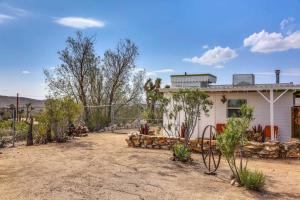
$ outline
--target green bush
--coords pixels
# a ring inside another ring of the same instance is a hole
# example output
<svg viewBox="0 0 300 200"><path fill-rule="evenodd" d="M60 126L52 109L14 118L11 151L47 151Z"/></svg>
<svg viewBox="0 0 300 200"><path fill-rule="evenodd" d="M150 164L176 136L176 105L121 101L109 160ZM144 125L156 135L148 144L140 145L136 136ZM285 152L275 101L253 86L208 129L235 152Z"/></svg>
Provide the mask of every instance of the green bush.
<svg viewBox="0 0 300 200"><path fill-rule="evenodd" d="M238 166L237 158L236 152L242 152L242 148L247 141L246 134L250 124L253 119L253 108L245 104L241 106L241 117L232 117L228 119L226 126L222 134L217 136L217 145L228 164L231 170L234 177L239 184L241 184L240 171L244 169L243 164L243 157L241 156L239 157L240 161Z"/></svg>
<svg viewBox="0 0 300 200"><path fill-rule="evenodd" d="M172 147L173 157L174 155L175 160L180 160L178 161L186 162L190 160L191 158L191 153L190 149L183 144L178 142L179 143L175 143Z"/></svg>
<svg viewBox="0 0 300 200"><path fill-rule="evenodd" d="M45 102L45 109L40 113L36 117L37 124L34 125L34 137L36 143L46 143L53 140L57 142L67 142L67 134L70 124L76 124L79 120L82 110L81 105L76 103L74 100L68 97L63 98L49 99Z"/></svg>
<svg viewBox="0 0 300 200"><path fill-rule="evenodd" d="M35 143L41 144L45 144L51 141L51 135L50 124L49 119L48 119L46 114L44 110L43 112L38 113L35 117L36 122L33 127L33 135ZM48 132L49 130L49 134Z"/></svg>
<svg viewBox="0 0 300 200"><path fill-rule="evenodd" d="M12 126L12 121L8 120L0 120L0 129L10 129Z"/></svg>
<svg viewBox="0 0 300 200"><path fill-rule="evenodd" d="M20 122L16 122L15 126L16 128L16 140L19 141L26 140L28 129L28 124L26 122L22 121Z"/></svg>
<svg viewBox="0 0 300 200"><path fill-rule="evenodd" d="M0 138L6 136L13 136L13 121L11 120L0 120ZM28 126L25 122L21 121L22 122L15 122L16 138L17 141L25 140L27 135L28 127Z"/></svg>
<svg viewBox="0 0 300 200"><path fill-rule="evenodd" d="M256 190L258 191L262 189L265 183L265 175L260 171L254 170L256 171L251 171L248 169L244 168L244 169L240 171L240 178L242 185L243 185L247 188L252 190Z"/></svg>

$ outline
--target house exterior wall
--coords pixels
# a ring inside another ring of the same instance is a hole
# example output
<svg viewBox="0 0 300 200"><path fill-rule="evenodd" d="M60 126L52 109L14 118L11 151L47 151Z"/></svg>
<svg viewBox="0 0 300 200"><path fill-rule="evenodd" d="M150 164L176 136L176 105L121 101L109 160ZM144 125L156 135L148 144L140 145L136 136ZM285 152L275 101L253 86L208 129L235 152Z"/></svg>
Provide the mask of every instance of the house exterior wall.
<svg viewBox="0 0 300 200"><path fill-rule="evenodd" d="M254 111L253 115L254 119L252 123L251 122L251 127L255 125L261 124L263 127L270 124L270 105L261 95L256 92L216 92L212 93L209 93L211 101L213 101L213 105L209 113L209 116L202 115L200 120L196 126L193 134L193 138L202 136L203 131L207 125L215 125L218 123L222 123L226 124L227 120L227 102L223 103L221 101L222 95L225 95L227 99L246 99L248 104L254 107ZM293 92L286 92L280 99L274 103L274 122L279 128L279 141L285 141L290 140L291 136L291 107L293 107ZM180 117L178 117L182 120L177 122L178 125L182 123L184 116L182 112ZM274 99L282 93L280 92L274 92ZM165 96L170 97L171 93L166 93ZM264 93L267 98L269 98L269 93ZM164 125L167 120L166 116L164 116Z"/></svg>

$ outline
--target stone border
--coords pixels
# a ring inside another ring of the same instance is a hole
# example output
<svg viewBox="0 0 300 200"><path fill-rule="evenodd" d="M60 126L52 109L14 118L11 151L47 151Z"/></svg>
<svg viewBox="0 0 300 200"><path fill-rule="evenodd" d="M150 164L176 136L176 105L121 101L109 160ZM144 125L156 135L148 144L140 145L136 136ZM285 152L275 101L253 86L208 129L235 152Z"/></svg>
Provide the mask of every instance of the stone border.
<svg viewBox="0 0 300 200"><path fill-rule="evenodd" d="M244 157L263 158L270 158L274 159L279 158L295 158L300 159L300 143L299 139L294 141L286 142L282 143L278 142L264 142L266 143L250 142L244 146ZM135 147L153 149L162 149L169 150L174 143L178 141L182 142L185 140L179 138L162 136L156 135L143 135L136 133L130 133L126 141L129 147ZM201 153L201 139L191 139L189 143L190 149L195 153ZM204 140L204 144L207 146L209 141L210 140ZM213 145L216 145L216 140L212 140Z"/></svg>
<svg viewBox="0 0 300 200"><path fill-rule="evenodd" d="M174 143L179 142L183 143L184 139L182 138L170 137L155 135L144 135L136 133L130 133L127 138L126 141L129 147L136 147L152 149L161 149L170 150L171 147ZM188 145L192 151L192 152L196 153L200 153L201 151L201 139L191 139ZM204 140L205 147L209 144L209 140ZM211 141L215 147L215 140Z"/></svg>

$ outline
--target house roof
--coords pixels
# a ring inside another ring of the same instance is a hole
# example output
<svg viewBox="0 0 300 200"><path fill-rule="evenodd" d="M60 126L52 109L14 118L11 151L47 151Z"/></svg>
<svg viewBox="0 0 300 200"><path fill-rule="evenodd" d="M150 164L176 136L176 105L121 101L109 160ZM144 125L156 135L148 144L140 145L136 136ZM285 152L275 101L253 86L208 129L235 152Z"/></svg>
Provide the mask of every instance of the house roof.
<svg viewBox="0 0 300 200"><path fill-rule="evenodd" d="M232 84L224 85L210 85L207 87L200 87L180 88L164 88L159 91L166 93L169 92L176 92L182 89L188 89L204 91L209 92L220 92L229 91L227 92L234 91L255 91L259 90L260 91L264 91L271 90L271 89L279 91L280 90L300 90L300 84L282 83L278 84L258 84L242 86L233 86Z"/></svg>

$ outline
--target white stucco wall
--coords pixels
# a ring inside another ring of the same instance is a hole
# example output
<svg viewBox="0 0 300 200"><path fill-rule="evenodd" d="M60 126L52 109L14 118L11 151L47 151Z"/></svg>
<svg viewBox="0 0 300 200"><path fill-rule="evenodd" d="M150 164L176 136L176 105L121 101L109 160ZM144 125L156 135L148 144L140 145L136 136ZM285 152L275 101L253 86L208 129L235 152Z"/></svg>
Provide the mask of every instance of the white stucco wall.
<svg viewBox="0 0 300 200"><path fill-rule="evenodd" d="M261 124L263 127L270 124L270 105L261 95L256 92L219 92L217 93L209 93L211 99L214 103L212 108L209 113L209 117L202 116L200 121L197 125L194 132L193 137L201 136L204 129L207 125L215 125L218 123L227 123L227 101L223 104L221 101L222 95L225 95L227 99L246 99L248 104L254 107L254 120L250 126ZM291 108L293 105L293 92L286 92L274 105L274 121L279 128L280 141L284 141L291 139ZM282 93L280 92L274 92L274 99ZM264 93L266 97L270 97L268 93ZM180 117L182 123L183 119L183 113ZM166 116L164 116L164 122L166 125ZM170 97L170 94L166 93L165 96Z"/></svg>

